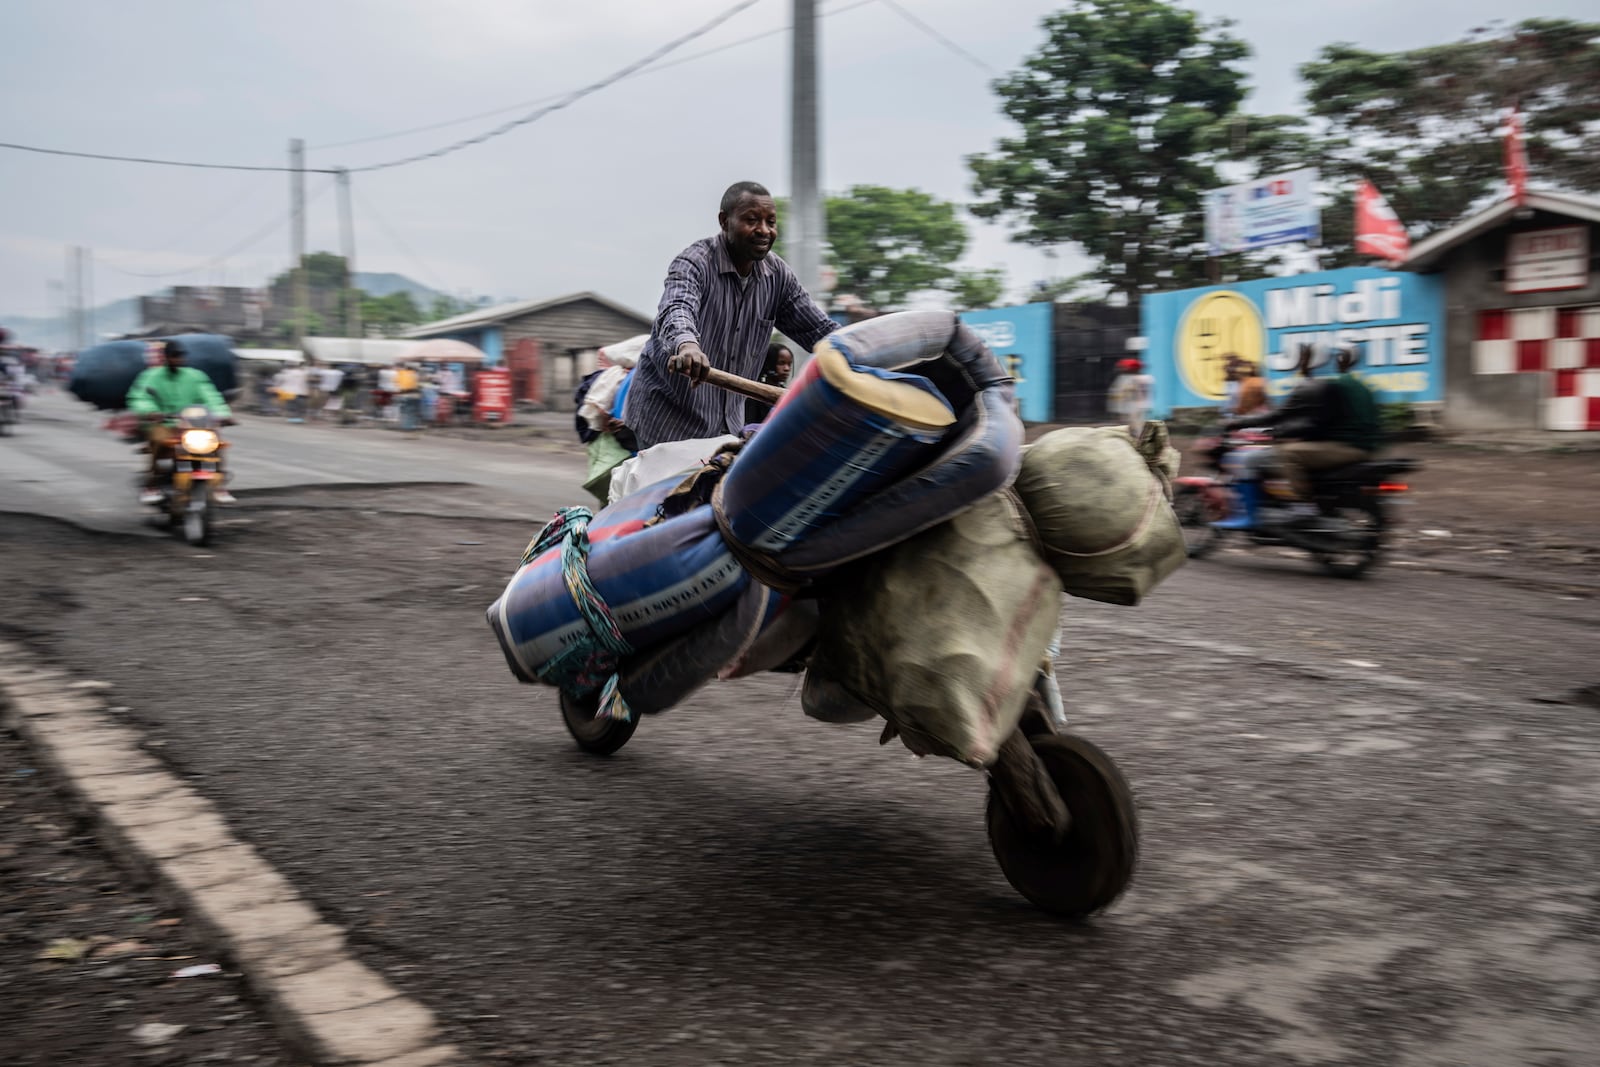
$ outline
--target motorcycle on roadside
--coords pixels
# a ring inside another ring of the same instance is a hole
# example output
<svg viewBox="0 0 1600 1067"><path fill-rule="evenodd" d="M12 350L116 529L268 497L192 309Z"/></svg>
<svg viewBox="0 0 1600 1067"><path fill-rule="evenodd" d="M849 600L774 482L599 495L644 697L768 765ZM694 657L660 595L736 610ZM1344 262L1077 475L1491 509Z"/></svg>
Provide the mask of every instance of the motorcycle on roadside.
<svg viewBox="0 0 1600 1067"><path fill-rule="evenodd" d="M219 428L233 421L218 418L203 406L191 406L173 416L158 416L168 427L170 434L170 456L157 465L159 499L151 503L172 530L181 533L188 545L202 546L210 543L213 533L217 494L226 478L220 467L223 453L230 445L220 437ZM156 448L154 443L146 443L145 450Z"/></svg>
<svg viewBox="0 0 1600 1067"><path fill-rule="evenodd" d="M1182 528L1189 557L1197 560L1211 554L1230 533L1240 533L1254 545L1291 547L1306 552L1331 576L1351 579L1362 578L1380 559L1395 518L1394 509L1410 488L1404 477L1419 467L1415 460L1404 458L1373 459L1313 475L1314 499L1318 514L1312 519L1295 513L1293 502L1270 493L1255 462L1272 443L1271 433L1260 429L1218 430L1194 442L1193 453L1202 457L1213 473L1175 478L1173 504Z"/></svg>

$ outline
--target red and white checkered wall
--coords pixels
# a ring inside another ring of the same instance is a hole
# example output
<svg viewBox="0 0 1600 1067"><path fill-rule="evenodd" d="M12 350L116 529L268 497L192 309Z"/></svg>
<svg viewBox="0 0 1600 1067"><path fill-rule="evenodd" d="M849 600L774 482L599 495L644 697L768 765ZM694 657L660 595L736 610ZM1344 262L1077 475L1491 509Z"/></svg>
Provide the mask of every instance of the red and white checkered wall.
<svg viewBox="0 0 1600 1067"><path fill-rule="evenodd" d="M1481 311L1474 345L1474 369L1477 374L1539 373L1547 379L1542 422L1546 430L1600 430L1600 306L1582 307L1499 309Z"/></svg>

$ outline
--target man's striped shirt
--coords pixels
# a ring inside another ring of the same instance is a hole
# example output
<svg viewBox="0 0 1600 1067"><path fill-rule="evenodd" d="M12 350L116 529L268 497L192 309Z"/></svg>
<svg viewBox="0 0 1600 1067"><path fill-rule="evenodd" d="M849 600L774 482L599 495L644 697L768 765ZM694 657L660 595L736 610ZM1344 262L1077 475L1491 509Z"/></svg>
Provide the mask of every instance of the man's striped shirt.
<svg viewBox="0 0 1600 1067"><path fill-rule="evenodd" d="M774 327L808 351L837 326L812 300L788 265L774 253L753 264L750 276L740 278L720 233L687 247L671 264L650 339L642 350L626 402L622 420L635 432L641 448L672 441L704 438L738 432L744 424L744 397L707 385L696 387L689 378L669 372L666 363L684 341L697 341L713 367L753 380L759 376Z"/></svg>

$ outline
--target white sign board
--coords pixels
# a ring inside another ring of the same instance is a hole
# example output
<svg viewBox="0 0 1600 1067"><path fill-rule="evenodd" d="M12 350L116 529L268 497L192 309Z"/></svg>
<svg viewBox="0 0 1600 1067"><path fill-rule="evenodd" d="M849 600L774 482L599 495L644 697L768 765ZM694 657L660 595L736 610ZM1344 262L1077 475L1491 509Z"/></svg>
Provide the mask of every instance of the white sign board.
<svg viewBox="0 0 1600 1067"><path fill-rule="evenodd" d="M1269 176L1249 182L1214 190L1206 194L1205 236L1209 255L1220 255L1294 242L1315 243L1320 240L1320 216L1314 197L1318 172L1313 167Z"/></svg>
<svg viewBox="0 0 1600 1067"><path fill-rule="evenodd" d="M1579 225L1521 232L1510 235L1506 253L1505 287L1508 292L1518 293L1583 288L1589 284L1589 247L1587 226Z"/></svg>

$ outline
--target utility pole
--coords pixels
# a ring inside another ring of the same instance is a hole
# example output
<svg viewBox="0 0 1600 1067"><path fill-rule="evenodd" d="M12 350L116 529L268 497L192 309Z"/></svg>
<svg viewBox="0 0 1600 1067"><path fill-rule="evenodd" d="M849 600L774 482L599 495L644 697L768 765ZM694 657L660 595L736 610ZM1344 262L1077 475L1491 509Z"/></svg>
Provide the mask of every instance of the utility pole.
<svg viewBox="0 0 1600 1067"><path fill-rule="evenodd" d="M76 246L67 246L66 251L63 285L64 291L64 317L68 344L76 351L81 348L81 340L79 328L79 297L76 252Z"/></svg>
<svg viewBox="0 0 1600 1067"><path fill-rule="evenodd" d="M292 278L294 311L294 339L297 347L304 341L309 309L309 288L305 265L305 238L306 232L304 150L303 139L291 139L289 146L291 174L291 208Z"/></svg>
<svg viewBox="0 0 1600 1067"><path fill-rule="evenodd" d="M88 251L81 246L70 246L67 250L66 274L69 305L68 327L73 349L79 351L88 347L90 322L89 314L85 305L87 297L85 268Z"/></svg>
<svg viewBox="0 0 1600 1067"><path fill-rule="evenodd" d="M363 335L362 328L359 290L355 284L356 262L355 238L351 200L350 176L348 169L340 168L337 173L338 199L340 217L341 253L344 259L346 271L345 310L345 330L348 337L360 339Z"/></svg>
<svg viewBox="0 0 1600 1067"><path fill-rule="evenodd" d="M814 298L821 298L821 251L825 236L823 212L819 194L818 104L816 0L793 0L791 130L791 216L788 220L790 263L800 282Z"/></svg>
<svg viewBox="0 0 1600 1067"><path fill-rule="evenodd" d="M92 346L96 341L94 310L94 267L92 249L79 247L87 281L83 300L87 322L85 330L88 343Z"/></svg>

